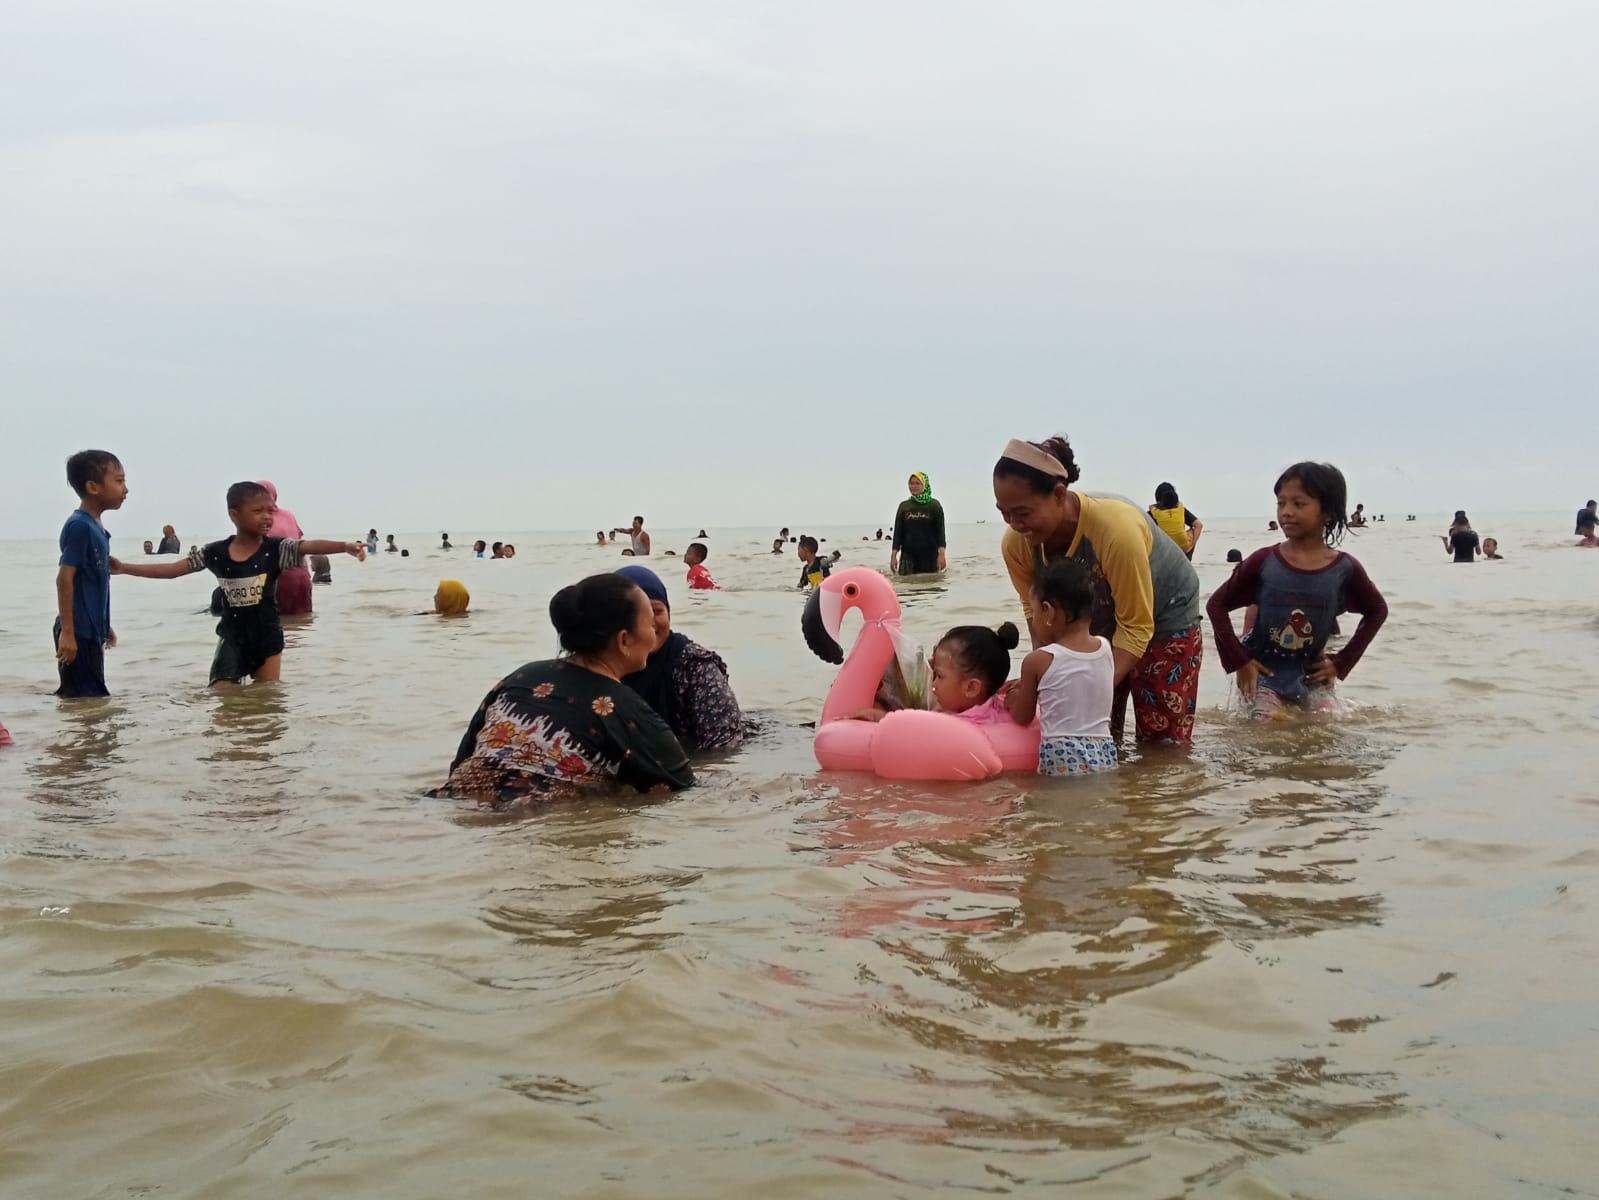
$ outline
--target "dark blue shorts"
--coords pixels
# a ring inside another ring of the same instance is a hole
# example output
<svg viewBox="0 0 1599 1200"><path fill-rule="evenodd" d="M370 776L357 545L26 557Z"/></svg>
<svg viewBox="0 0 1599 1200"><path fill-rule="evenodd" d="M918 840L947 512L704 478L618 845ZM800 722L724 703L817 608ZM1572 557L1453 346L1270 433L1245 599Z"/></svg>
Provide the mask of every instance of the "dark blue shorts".
<svg viewBox="0 0 1599 1200"><path fill-rule="evenodd" d="M104 676L104 645L97 641L79 640L77 654L74 663L63 665L58 662L59 687L55 695L66 698L105 697L109 695ZM59 646L61 628L59 618L53 628L53 642Z"/></svg>
<svg viewBox="0 0 1599 1200"><path fill-rule="evenodd" d="M254 638L242 637L234 631L221 632L211 667L209 681L212 685L219 682L241 683L246 677L253 677L270 657L280 654L284 651L284 640L281 628Z"/></svg>

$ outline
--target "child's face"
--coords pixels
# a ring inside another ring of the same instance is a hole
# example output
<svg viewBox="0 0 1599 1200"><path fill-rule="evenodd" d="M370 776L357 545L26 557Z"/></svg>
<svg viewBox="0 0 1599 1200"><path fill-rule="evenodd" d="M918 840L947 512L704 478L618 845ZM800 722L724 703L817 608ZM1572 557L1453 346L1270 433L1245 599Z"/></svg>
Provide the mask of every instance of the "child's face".
<svg viewBox="0 0 1599 1200"><path fill-rule="evenodd" d="M816 553L807 546L802 544L798 548L798 556L804 562L809 563L815 560Z"/></svg>
<svg viewBox="0 0 1599 1200"><path fill-rule="evenodd" d="M1277 494L1278 527L1291 540L1298 538L1321 540L1324 534L1325 522L1321 503L1307 492L1298 479L1288 479L1283 482Z"/></svg>
<svg viewBox="0 0 1599 1200"><path fill-rule="evenodd" d="M261 493L247 499L238 509L229 509L229 515L239 534L265 536L270 532L273 520L274 504L269 494Z"/></svg>
<svg viewBox="0 0 1599 1200"><path fill-rule="evenodd" d="M105 471L100 481L88 481L85 490L86 498L92 498L105 510L115 510L120 508L128 495L128 490L124 468L118 463L113 463Z"/></svg>
<svg viewBox="0 0 1599 1200"><path fill-rule="evenodd" d="M1484 540L1483 545L1484 554L1492 555L1497 552L1497 543L1495 539L1489 538Z"/></svg>
<svg viewBox="0 0 1599 1200"><path fill-rule="evenodd" d="M984 683L980 678L965 674L959 658L941 643L934 651L931 662L931 691L939 710L952 713L962 712L983 701Z"/></svg>

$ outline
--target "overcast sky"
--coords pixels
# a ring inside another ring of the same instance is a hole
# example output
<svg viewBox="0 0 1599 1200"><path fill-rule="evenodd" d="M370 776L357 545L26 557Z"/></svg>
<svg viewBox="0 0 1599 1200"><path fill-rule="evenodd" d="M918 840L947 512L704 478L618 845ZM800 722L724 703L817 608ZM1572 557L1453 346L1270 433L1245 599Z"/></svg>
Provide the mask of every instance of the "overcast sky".
<svg viewBox="0 0 1599 1200"><path fill-rule="evenodd" d="M0 52L0 505L13 535L52 535L74 503L61 464L71 450L100 445L123 456L133 493L112 531L150 537L165 520L201 534L225 529L222 494L233 479L272 476L308 530L597 528L644 511L655 526L883 521L913 468L927 468L954 521L990 516L989 469L1007 437L1070 433L1090 487L1145 497L1165 478L1202 514L1264 512L1279 468L1305 456L1335 460L1371 509L1571 510L1599 489L1594 402L1599 374L1599 4L1532 0L1108 2L479 3L400 0L51 3L8 6Z"/></svg>

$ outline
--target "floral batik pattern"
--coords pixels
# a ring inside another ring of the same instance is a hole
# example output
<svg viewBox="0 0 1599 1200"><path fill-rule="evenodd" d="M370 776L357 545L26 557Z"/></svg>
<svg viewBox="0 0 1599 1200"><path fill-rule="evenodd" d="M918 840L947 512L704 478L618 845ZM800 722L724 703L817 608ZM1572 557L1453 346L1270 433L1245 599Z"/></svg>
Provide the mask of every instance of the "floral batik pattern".
<svg viewBox="0 0 1599 1200"><path fill-rule="evenodd" d="M1204 639L1199 626L1178 633L1153 639L1130 677L1131 693L1138 741L1191 746Z"/></svg>
<svg viewBox="0 0 1599 1200"><path fill-rule="evenodd" d="M663 721L626 686L564 660L529 663L497 684L481 704L461 743L442 794L476 799L496 806L615 779L642 792L690 787L695 780L681 745Z"/></svg>

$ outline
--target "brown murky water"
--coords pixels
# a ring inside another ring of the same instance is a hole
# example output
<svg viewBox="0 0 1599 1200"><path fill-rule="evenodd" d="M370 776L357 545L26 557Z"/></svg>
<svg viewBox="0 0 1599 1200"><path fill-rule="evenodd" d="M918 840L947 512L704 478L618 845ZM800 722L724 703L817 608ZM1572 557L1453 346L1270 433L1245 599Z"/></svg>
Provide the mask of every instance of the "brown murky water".
<svg viewBox="0 0 1599 1200"><path fill-rule="evenodd" d="M1599 805L1592 780L1599 701L1599 554L1570 548L1556 517L1479 523L1505 542L1506 562L1452 567L1429 527L1388 524L1352 544L1393 606L1392 620L1345 691L1357 708L1341 722L1255 729L1225 713L1226 685L1209 650L1196 750L1147 756L1109 778L1044 787L1024 776L980 786L909 786L815 772L806 729L832 676L799 639L793 563L760 553L761 531L712 539L714 568L731 590L678 598L677 624L727 656L742 700L777 726L754 746L702 768L703 787L658 804L592 800L505 822L418 795L440 781L467 717L495 677L553 649L543 607L555 586L616 560L580 544L524 536L510 564L431 554L338 564L315 619L292 630L283 683L214 696L203 689L211 642L205 581L116 581L111 701L62 705L48 691L52 547L0 546L0 711L18 744L0 752L0 1195L21 1197L844 1196L1076 1193L1097 1196L1598 1196ZM929 643L948 625L1012 615L992 524L957 531L948 584L908 592L906 627ZM476 612L465 622L415 618L441 573L467 580ZM1263 538L1217 523L1201 548L1207 586L1221 579L1223 550Z"/></svg>

